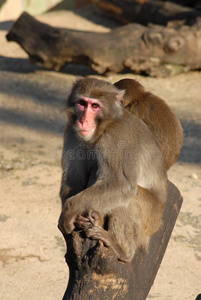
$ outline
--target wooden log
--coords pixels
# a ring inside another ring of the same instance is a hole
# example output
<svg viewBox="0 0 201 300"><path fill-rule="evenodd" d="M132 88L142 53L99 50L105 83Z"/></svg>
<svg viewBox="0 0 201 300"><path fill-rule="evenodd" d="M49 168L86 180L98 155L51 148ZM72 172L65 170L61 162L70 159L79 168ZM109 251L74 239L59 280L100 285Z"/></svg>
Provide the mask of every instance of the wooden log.
<svg viewBox="0 0 201 300"><path fill-rule="evenodd" d="M15 23L6 37L8 41L14 41L20 44L23 49L27 52L31 61L44 67L58 71L65 65L69 63L75 63L87 65L99 74L103 74L107 72L120 72L126 69L136 73L147 74L153 76L166 76L173 75L178 73L201 68L201 21L192 27L184 26L177 28L167 28L157 25L152 25L148 28L138 24L129 24L118 28L106 33L77 31L75 30L55 28L40 22L26 13L23 13Z"/></svg>
<svg viewBox="0 0 201 300"><path fill-rule="evenodd" d="M113 300L145 300L153 283L163 257L182 203L182 198L178 189L173 184L169 182L168 191L168 198L163 217L163 224L156 234L152 237L148 253L141 250L137 251L132 263L126 263L120 262L110 249L106 248L97 241L86 238L79 232L75 232L71 235L65 236L67 247L66 261L69 267L70 274L69 281L63 300Z"/></svg>
<svg viewBox="0 0 201 300"><path fill-rule="evenodd" d="M128 23L132 22L139 23L143 25L147 25L149 23L153 23L163 25L167 25L168 22L173 21L180 21L184 24L191 24L196 21L196 17L201 17L201 12L190 8L181 6L172 2L167 1L153 0L91 0L110 17L114 18L123 23Z"/></svg>

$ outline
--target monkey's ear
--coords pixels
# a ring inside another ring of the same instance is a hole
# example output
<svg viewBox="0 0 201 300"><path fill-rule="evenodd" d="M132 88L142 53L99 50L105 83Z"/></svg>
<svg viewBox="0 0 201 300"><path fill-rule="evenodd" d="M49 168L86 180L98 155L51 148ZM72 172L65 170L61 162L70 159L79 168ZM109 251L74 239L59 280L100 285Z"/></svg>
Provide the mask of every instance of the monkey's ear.
<svg viewBox="0 0 201 300"><path fill-rule="evenodd" d="M117 102L116 100L116 104L119 106L123 106L121 105L124 104L124 99L123 98L125 94L125 90L119 90L119 91L116 96Z"/></svg>

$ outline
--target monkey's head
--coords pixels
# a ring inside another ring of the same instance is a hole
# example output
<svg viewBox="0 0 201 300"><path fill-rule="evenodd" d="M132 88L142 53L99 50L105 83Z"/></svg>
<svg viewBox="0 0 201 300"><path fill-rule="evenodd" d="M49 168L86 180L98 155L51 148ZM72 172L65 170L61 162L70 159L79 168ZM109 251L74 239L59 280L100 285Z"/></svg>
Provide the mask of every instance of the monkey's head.
<svg viewBox="0 0 201 300"><path fill-rule="evenodd" d="M128 107L130 104L134 104L136 101L136 105L139 101L145 100L144 99L146 92L143 86L137 81L133 79L129 79L127 78L119 81L114 84L118 89L125 90L125 92L122 103L124 107Z"/></svg>
<svg viewBox="0 0 201 300"><path fill-rule="evenodd" d="M93 141L99 137L110 124L119 120L123 114L123 107L121 101L124 94L124 91L118 89L113 85L106 81L100 80L93 78L85 78L77 80L73 86L70 96L69 96L66 107L69 121L73 127L78 133L81 138L88 141Z"/></svg>

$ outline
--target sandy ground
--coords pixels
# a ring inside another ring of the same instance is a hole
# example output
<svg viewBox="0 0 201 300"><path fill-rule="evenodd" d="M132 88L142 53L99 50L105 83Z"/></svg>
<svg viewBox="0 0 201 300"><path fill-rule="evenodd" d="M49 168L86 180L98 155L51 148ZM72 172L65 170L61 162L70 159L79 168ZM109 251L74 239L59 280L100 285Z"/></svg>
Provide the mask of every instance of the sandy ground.
<svg viewBox="0 0 201 300"><path fill-rule="evenodd" d="M68 270L64 260L65 246L63 239L57 227L57 222L60 211L59 191L61 174L60 163L62 144L62 136L66 119L63 107L73 81L81 74L86 74L88 70L79 66L70 66L62 73L51 72L30 64L26 54L14 43L7 43L5 35L11 23L0 23L0 232L1 236L0 249L0 299L9 300L36 300L40 299L57 300L61 299L66 287L68 278ZM178 186L185 199L166 252L148 299L173 300L187 300L194 299L201 291L201 153L201 72L192 72L169 78L160 79L136 76L132 74L110 75L103 77L109 81L114 82L124 77L136 78L149 90L165 99L179 117L184 128L184 146L178 161L169 172L169 179ZM50 13L38 18L55 26L88 30L107 31L116 24L109 21L102 20L100 16L91 15L91 21L86 18L90 16L87 11L75 13L66 11Z"/></svg>

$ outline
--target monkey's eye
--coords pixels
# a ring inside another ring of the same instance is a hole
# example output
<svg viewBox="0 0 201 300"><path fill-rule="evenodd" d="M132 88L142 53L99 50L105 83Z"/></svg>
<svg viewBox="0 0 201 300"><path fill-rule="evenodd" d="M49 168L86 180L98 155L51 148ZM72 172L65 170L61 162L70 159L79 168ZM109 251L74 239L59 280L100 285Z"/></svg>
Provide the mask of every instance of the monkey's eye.
<svg viewBox="0 0 201 300"><path fill-rule="evenodd" d="M87 104L85 100L81 99L80 99L78 103L80 106L85 107L87 106Z"/></svg>
<svg viewBox="0 0 201 300"><path fill-rule="evenodd" d="M97 103L92 103L92 108L96 109L100 107L101 106Z"/></svg>

